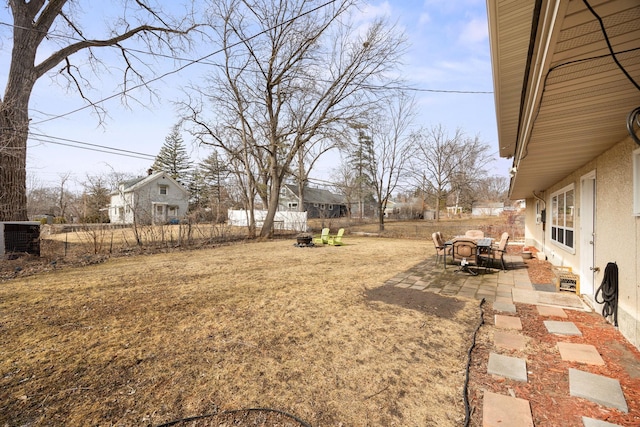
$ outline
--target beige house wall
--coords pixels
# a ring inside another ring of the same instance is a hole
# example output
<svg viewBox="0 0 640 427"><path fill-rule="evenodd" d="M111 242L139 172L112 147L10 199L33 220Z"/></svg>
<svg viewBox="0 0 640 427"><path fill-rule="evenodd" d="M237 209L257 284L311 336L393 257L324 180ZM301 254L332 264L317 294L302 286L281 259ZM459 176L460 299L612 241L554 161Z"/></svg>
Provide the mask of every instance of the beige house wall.
<svg viewBox="0 0 640 427"><path fill-rule="evenodd" d="M600 269L594 276L594 293L602 282L606 265L610 262L614 262L618 265L619 277L618 320L620 331L631 343L640 348L640 249L638 245L640 238L640 217L633 216L633 170L632 153L639 147L628 137L612 148L538 195L545 199L547 210L547 223L544 232L542 224L536 224L535 197L527 199L525 231L525 243L543 251L550 262L555 265L572 267L574 272L580 271L580 219L581 177L595 170L596 182L595 247L595 266ZM551 241L550 227L551 209L551 194L571 184L574 185L576 211L574 229L575 253L570 252ZM594 302L594 295L582 295L599 314L602 308Z"/></svg>

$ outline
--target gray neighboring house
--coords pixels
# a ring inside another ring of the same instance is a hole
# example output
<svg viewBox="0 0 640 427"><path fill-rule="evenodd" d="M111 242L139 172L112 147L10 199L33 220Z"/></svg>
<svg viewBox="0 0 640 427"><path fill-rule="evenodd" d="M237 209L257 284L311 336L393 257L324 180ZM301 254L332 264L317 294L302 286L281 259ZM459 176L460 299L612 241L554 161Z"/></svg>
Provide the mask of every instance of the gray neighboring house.
<svg viewBox="0 0 640 427"><path fill-rule="evenodd" d="M185 187L172 178L165 172L153 172L146 176L123 182L119 185L118 190L112 193L109 209L109 216L111 224L133 224L135 219L138 224L164 224L180 220L185 217L188 209L189 193Z"/></svg>
<svg viewBox="0 0 640 427"><path fill-rule="evenodd" d="M307 213L307 218L334 218L347 216L347 206L342 197L327 190L306 187L304 191L304 209ZM280 195L279 210L286 211L298 211L299 201L298 189L297 185L286 184L281 188Z"/></svg>

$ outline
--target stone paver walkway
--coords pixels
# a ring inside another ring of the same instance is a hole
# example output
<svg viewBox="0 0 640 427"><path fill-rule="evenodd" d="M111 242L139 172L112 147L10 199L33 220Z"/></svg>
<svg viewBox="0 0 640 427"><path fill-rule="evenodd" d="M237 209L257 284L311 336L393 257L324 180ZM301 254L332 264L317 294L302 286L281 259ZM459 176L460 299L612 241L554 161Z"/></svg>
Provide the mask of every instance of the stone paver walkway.
<svg viewBox="0 0 640 427"><path fill-rule="evenodd" d="M435 257L424 261L408 271L402 273L387 281L386 285L437 293L443 295L482 299L493 304L493 309L502 314L496 314L494 320L495 331L493 337L496 351L490 354L487 370L489 374L518 381L528 382L526 361L521 358L504 355L500 351L521 350L527 343L526 330L522 331L522 325L514 303L535 304L540 315L563 319L567 317L565 309L590 310L576 294L536 291L530 282L525 265L520 257L506 255L508 271L478 269L479 274L475 276L456 271L456 266L449 264L445 270L443 263L435 264ZM570 396L587 399L604 406L627 412L627 403L618 380L571 368L567 371L570 387ZM527 427L534 426L529 401L520 398L485 391L483 398L483 427L498 426ZM571 343L558 343L559 359L588 364L605 364L595 346ZM548 320L543 322L549 333L564 336L582 336L579 329L573 322ZM613 426L616 425L583 416L584 427Z"/></svg>

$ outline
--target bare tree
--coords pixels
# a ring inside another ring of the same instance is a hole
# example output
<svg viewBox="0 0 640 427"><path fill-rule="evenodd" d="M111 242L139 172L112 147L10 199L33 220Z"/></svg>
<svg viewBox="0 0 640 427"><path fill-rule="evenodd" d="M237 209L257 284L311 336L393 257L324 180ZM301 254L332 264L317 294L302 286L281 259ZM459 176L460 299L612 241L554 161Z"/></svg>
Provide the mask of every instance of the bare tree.
<svg viewBox="0 0 640 427"><path fill-rule="evenodd" d="M64 218L66 217L66 212L69 201L70 196L65 188L65 186L70 178L71 172L67 172L59 174L59 178L60 180L59 184L58 207L59 217Z"/></svg>
<svg viewBox="0 0 640 427"><path fill-rule="evenodd" d="M371 178L371 186L375 193L378 216L379 231L384 231L384 217L388 201L396 189L401 178L405 174L407 165L414 149L414 138L409 132L409 128L415 116L415 104L413 99L401 93L397 96L389 99L377 119L368 126L372 140L370 162L366 165L368 169L368 174Z"/></svg>
<svg viewBox="0 0 640 427"><path fill-rule="evenodd" d="M337 192L343 196L347 207L347 214L350 219L352 216L352 208L356 201L357 197L358 186L356 173L351 165L345 162L341 162L338 167L332 171L332 179Z"/></svg>
<svg viewBox="0 0 640 427"><path fill-rule="evenodd" d="M219 73L211 76L209 87L195 89L199 95L209 101L216 118L209 120L202 115L202 109L185 104L189 118L210 142L226 151L244 165L250 189L255 190L268 210L260 235L269 237L278 205L280 189L300 151L333 130L343 128L355 121L374 103L373 86L385 79L385 73L395 66L403 46L402 37L382 21L373 22L364 33L347 25L348 13L355 5L355 0L341 0L318 6L318 2L309 0L261 0L251 1L228 0L215 2L211 9L220 24L216 26L222 44L224 64Z"/></svg>
<svg viewBox="0 0 640 427"><path fill-rule="evenodd" d="M95 25L85 30L73 7L77 3L67 0L7 0L13 19L11 28L13 42L10 67L8 73L4 96L0 101L0 202L0 220L23 220L27 218L26 201L26 150L29 127L29 102L36 81L62 64L57 73L103 118L104 111L98 103L92 102L86 94L90 80L87 74L101 67L112 69L111 65L101 64L95 55L95 47L110 47L119 51L124 62L123 82L124 94L133 86L146 85L141 69L147 66L128 50L125 41L142 41L155 51L176 49L183 44L179 41L194 27L172 19L161 11L148 5L146 0L124 0L122 7L122 17L115 22L105 38L90 38L89 33L96 30ZM82 51L88 54L84 60L76 56ZM40 60L39 53L53 52ZM129 21L126 17L135 17Z"/></svg>
<svg viewBox="0 0 640 427"><path fill-rule="evenodd" d="M485 176L487 164L490 160L488 153L489 147L481 142L478 137L473 138L467 137L461 129L457 129L453 135L449 135L443 125L437 125L430 128L418 130L415 135L417 141L416 154L413 160L412 168L416 182L423 191L433 195L436 221L440 218L441 203L450 191L456 191L456 200L460 199L460 191Z"/></svg>

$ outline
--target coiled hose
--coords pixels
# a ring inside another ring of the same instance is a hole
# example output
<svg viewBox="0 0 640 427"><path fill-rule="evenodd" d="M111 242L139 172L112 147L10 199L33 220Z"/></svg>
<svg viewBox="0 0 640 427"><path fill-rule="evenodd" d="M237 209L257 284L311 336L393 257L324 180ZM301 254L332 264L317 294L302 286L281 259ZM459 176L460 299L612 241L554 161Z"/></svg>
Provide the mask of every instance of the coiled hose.
<svg viewBox="0 0 640 427"><path fill-rule="evenodd" d="M613 316L615 326L618 326L617 312L618 296L618 269L617 264L613 262L609 262L605 268L603 280L595 295L595 301L600 304L603 304L602 311L602 315L605 317ZM602 300L599 300L598 295L602 292Z"/></svg>

